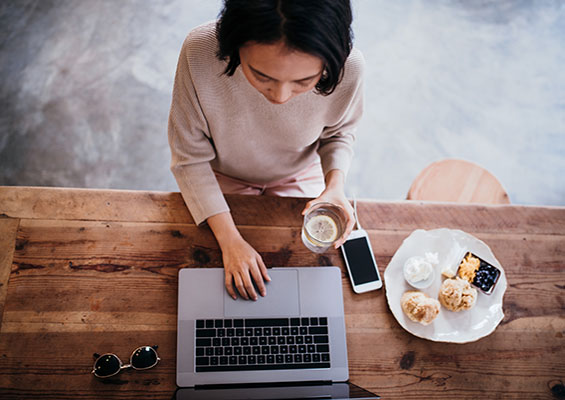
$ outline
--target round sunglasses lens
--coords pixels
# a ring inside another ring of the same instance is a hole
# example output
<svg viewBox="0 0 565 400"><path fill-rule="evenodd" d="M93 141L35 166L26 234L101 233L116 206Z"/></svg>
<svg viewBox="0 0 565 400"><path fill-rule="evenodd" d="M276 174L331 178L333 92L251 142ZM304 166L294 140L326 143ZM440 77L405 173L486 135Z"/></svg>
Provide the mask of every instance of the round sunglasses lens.
<svg viewBox="0 0 565 400"><path fill-rule="evenodd" d="M137 349L134 353L131 358L131 363L132 367L140 369L147 368L154 366L157 362L157 355L156 351L152 348L148 346L144 346Z"/></svg>
<svg viewBox="0 0 565 400"><path fill-rule="evenodd" d="M95 375L99 377L106 377L111 376L117 373L120 369L120 361L116 356L112 355L103 355L96 361L94 367L95 371Z"/></svg>

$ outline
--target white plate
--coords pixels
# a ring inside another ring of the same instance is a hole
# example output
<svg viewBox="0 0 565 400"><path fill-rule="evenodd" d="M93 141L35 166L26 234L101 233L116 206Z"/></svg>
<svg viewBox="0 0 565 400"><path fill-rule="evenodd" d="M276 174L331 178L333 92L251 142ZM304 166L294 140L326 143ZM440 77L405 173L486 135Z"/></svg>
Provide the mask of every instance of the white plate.
<svg viewBox="0 0 565 400"><path fill-rule="evenodd" d="M504 317L502 308L503 296L507 286L507 282L504 270L487 245L478 239L462 231L442 228L428 231L422 230L416 230L407 237L395 254L385 270L384 279L388 304L393 314L401 326L413 335L433 341L444 342L463 343L475 341L492 333ZM436 268L435 280L431 286L421 291L433 298L437 298L441 284L445 278L441 274L443 267L446 263L455 263L465 250L474 253L485 261L500 269L501 274L492 294L486 295L478 289L477 301L473 308L465 311L455 312L450 311L441 306L439 315L432 323L426 326L412 321L403 313L400 303L401 296L405 291L414 290L405 280L403 274L403 265L409 257L417 255L424 256L424 252L438 252L439 264Z"/></svg>

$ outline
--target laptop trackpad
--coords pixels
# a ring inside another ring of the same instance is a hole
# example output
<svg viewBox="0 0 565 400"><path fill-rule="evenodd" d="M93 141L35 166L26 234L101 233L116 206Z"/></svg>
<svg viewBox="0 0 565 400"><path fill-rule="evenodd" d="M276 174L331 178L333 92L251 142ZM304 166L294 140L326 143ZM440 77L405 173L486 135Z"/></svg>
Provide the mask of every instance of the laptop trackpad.
<svg viewBox="0 0 565 400"><path fill-rule="evenodd" d="M256 301L250 300L246 300L238 296L237 301L230 297L226 290L224 290L224 313L225 317L267 317L296 316L300 315L298 281L298 270L292 269L269 269L269 276L272 278L271 282L266 282L267 295L264 298L259 295Z"/></svg>

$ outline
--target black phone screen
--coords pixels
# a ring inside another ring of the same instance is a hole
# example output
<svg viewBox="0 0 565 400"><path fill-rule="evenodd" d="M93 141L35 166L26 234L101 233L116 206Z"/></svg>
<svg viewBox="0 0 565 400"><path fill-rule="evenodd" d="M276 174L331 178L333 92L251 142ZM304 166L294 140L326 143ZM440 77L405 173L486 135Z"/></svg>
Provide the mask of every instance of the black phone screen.
<svg viewBox="0 0 565 400"><path fill-rule="evenodd" d="M362 237L348 240L343 244L343 248L349 267L355 285L359 285L380 280L369 248L369 243L367 238Z"/></svg>

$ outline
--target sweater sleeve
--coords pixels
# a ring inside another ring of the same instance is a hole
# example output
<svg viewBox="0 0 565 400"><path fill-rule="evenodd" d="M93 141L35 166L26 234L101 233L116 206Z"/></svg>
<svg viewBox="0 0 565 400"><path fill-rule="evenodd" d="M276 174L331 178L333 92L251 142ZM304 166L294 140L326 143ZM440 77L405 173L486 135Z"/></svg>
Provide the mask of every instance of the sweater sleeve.
<svg viewBox="0 0 565 400"><path fill-rule="evenodd" d="M349 76L343 80L340 84L345 86L345 91L340 93L334 93L340 97L338 101L342 104L340 112L341 116L336 124L324 128L320 140L320 145L318 149L324 176L330 171L334 169L339 169L347 176L353 155L353 144L355 140L356 129L363 113L363 89L362 85L363 79L364 60L362 54L356 51L352 58L345 66L346 72Z"/></svg>
<svg viewBox="0 0 565 400"><path fill-rule="evenodd" d="M171 170L177 182L184 200L193 218L197 224L201 224L209 217L229 210L229 209L210 164L216 156L214 145L209 133L208 125L200 104L193 82L189 62L188 37L182 48L177 67L174 84L168 124L168 138L171 151Z"/></svg>

